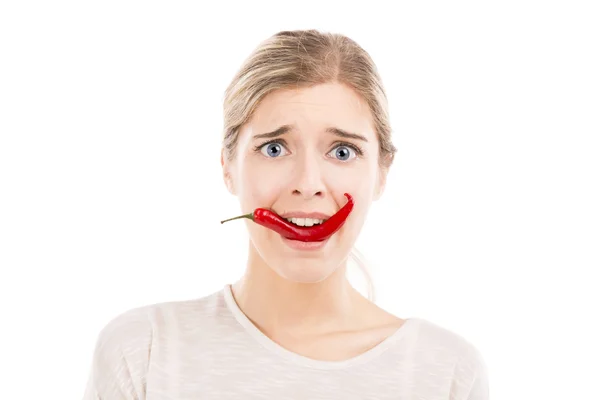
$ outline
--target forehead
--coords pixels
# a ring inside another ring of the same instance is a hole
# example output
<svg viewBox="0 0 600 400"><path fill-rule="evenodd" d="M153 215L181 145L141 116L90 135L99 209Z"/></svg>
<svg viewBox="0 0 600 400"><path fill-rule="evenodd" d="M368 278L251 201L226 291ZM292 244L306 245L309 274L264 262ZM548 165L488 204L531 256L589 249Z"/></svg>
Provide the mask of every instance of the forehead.
<svg viewBox="0 0 600 400"><path fill-rule="evenodd" d="M355 91L345 85L337 83L328 83L305 88L291 89L283 89L272 92L263 99L255 111L249 124L253 131L269 131L285 124L294 125L300 129L319 131L327 127L335 127L363 134L370 139L375 137L371 113L367 104Z"/></svg>

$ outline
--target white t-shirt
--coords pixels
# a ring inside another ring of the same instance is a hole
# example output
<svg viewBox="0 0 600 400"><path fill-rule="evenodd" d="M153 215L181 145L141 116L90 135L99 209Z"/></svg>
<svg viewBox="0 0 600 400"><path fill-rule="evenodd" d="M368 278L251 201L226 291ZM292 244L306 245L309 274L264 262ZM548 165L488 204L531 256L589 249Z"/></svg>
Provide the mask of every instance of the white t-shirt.
<svg viewBox="0 0 600 400"><path fill-rule="evenodd" d="M151 400L223 400L227 399L244 400L265 399L276 400L348 400L361 399L384 400L488 400L488 384L485 364L478 350L459 335L419 318L408 319L393 335L366 352L345 361L325 361L312 359L287 350L263 334L243 313L234 300L230 284L223 289L199 299L155 304L129 310L111 320L99 334L84 400L146 399Z"/></svg>

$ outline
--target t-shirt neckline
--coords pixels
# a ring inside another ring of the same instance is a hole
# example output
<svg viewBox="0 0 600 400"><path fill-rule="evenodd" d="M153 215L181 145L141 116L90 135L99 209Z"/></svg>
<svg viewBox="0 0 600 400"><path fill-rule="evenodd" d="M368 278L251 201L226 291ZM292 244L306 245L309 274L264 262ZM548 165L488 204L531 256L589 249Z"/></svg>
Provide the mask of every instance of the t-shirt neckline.
<svg viewBox="0 0 600 400"><path fill-rule="evenodd" d="M401 338L411 327L416 322L416 318L407 318L401 327L377 345L362 353L346 360L334 361L319 360L304 356L287 349L274 341L267 336L255 326L239 307L234 297L231 284L226 284L223 290L224 299L228 308L238 322L245 330L249 334L264 347L271 352L288 361L313 368L322 369L336 369L345 368L350 366L367 362L382 354Z"/></svg>

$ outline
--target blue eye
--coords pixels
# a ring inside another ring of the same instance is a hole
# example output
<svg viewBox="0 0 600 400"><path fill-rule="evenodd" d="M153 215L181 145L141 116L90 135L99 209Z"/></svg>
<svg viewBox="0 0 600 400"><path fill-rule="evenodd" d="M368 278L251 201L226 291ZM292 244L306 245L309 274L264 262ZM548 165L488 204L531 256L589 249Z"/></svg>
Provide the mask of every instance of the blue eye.
<svg viewBox="0 0 600 400"><path fill-rule="evenodd" d="M333 150L335 158L336 158L341 161L346 161L357 156L355 150L347 146L341 146L337 147Z"/></svg>
<svg viewBox="0 0 600 400"><path fill-rule="evenodd" d="M261 147L261 151L265 156L274 158L279 156L285 153L285 149L284 148L281 144L272 142L266 144Z"/></svg>

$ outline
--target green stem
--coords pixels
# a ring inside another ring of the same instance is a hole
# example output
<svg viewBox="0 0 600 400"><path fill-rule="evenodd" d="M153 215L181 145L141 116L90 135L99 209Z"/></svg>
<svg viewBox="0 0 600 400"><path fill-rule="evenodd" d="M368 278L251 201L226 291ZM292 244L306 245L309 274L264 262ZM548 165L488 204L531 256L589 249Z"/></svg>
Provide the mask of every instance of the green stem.
<svg viewBox="0 0 600 400"><path fill-rule="evenodd" d="M253 213L248 214L242 215L228 219L221 221L221 225L222 224L229 221L243 218L247 218L253 220Z"/></svg>

